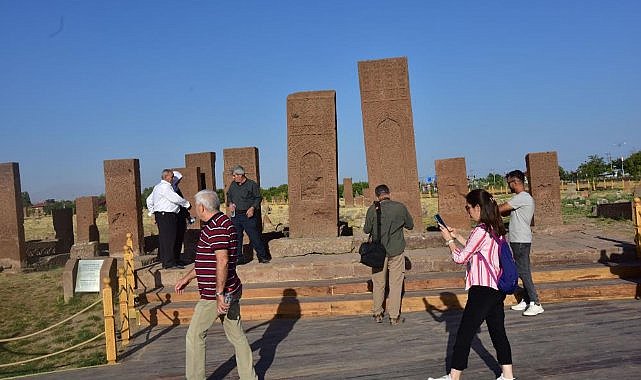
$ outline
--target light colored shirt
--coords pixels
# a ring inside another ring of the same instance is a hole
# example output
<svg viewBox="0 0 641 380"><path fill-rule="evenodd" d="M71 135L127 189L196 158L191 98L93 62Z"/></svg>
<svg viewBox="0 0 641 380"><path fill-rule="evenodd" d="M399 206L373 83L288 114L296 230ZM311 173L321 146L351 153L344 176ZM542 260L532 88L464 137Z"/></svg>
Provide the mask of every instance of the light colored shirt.
<svg viewBox="0 0 641 380"><path fill-rule="evenodd" d="M530 228L535 209L535 205L534 200L530 194L525 191L521 191L507 202L513 209L510 213L509 232L508 236L510 242L519 243L532 243L532 232Z"/></svg>
<svg viewBox="0 0 641 380"><path fill-rule="evenodd" d="M190 203L175 192L171 184L165 180L161 180L160 183L155 186L151 194L147 197L146 202L149 213L150 216L155 212L168 212L177 213L180 206L187 208L190 208Z"/></svg>
<svg viewBox="0 0 641 380"><path fill-rule="evenodd" d="M463 248L458 248L452 252L452 258L454 262L466 265L466 282L465 289L467 290L472 286L476 285L489 287L498 290L498 286L494 277L500 272L499 255L499 245L482 226L477 226L471 232Z"/></svg>

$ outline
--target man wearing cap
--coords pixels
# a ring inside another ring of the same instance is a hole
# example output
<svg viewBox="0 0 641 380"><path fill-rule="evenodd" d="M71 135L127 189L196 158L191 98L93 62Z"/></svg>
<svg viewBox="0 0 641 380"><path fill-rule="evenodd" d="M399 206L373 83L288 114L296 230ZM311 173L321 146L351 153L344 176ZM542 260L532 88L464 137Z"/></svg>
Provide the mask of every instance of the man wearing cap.
<svg viewBox="0 0 641 380"><path fill-rule="evenodd" d="M154 215L159 232L159 244L158 255L164 269L182 269L183 267L178 264L178 256L175 251L177 232L177 220L179 211L181 206L187 209L191 207L189 202L176 193L172 185L174 178L174 172L169 169L163 169L161 176L161 181L153 189L152 193L147 197L146 202L149 213L149 215Z"/></svg>
<svg viewBox="0 0 641 380"><path fill-rule="evenodd" d="M270 259L267 255L266 250L259 231L257 218L262 198L260 194L260 189L256 182L246 177L244 168L239 165L232 168L232 174L233 180L229 186L227 193L227 208L238 235L238 240L239 264L243 263L242 249L243 245L243 231L247 232L250 240L250 246L254 248L258 259L260 263L269 263Z"/></svg>
<svg viewBox="0 0 641 380"><path fill-rule="evenodd" d="M385 297L386 277L389 283L389 290L387 308L390 324L397 325L404 320L400 317L401 295L405 270L405 258L404 254L405 242L403 228L411 230L414 226L412 217L404 204L390 199L390 191L387 185L382 184L375 188L375 195L380 203L381 215L381 233L380 240L387 252L383 268L372 268L373 296L373 317L376 322L382 323L384 315L383 302ZM377 226L376 203L367 210L363 231L368 234L372 234L374 239L378 236Z"/></svg>

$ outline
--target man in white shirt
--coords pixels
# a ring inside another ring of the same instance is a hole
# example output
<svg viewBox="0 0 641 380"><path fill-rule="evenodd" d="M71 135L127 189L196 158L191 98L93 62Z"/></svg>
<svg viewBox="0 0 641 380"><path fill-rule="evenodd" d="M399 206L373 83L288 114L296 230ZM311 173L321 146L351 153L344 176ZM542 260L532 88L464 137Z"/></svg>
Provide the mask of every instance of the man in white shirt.
<svg viewBox="0 0 641 380"><path fill-rule="evenodd" d="M538 295L532 279L530 264L530 254L532 239L532 232L530 226L534 214L535 206L534 200L530 194L525 190L525 176L523 172L519 170L514 170L506 175L506 179L511 190L511 192L516 194L508 201L500 205L499 208L502 215L510 215L509 230L508 236L510 244L520 277L525 291L523 299L520 303L511 307L512 310L523 311L523 316L535 316L543 312L544 310L539 301Z"/></svg>
<svg viewBox="0 0 641 380"><path fill-rule="evenodd" d="M184 269L178 263L178 256L175 252L175 245L177 234L177 220L180 207L190 208L189 202L176 193L172 185L174 174L173 170L165 169L161 175L161 181L154 188L152 192L146 200L147 207L150 215L154 215L159 232L159 248L158 255L164 269Z"/></svg>

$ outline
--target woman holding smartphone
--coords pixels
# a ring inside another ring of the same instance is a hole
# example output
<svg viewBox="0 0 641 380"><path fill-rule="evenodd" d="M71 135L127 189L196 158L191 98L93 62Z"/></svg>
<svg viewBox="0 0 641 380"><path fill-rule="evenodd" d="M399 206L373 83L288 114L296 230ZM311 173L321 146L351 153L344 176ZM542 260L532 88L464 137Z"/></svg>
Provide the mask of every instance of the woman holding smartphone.
<svg viewBox="0 0 641 380"><path fill-rule="evenodd" d="M504 320L504 304L505 294L499 291L494 275L500 271L499 262L499 244L496 239L504 239L506 232L496 201L489 192L477 188L466 195L466 209L470 217L477 225L471 232L467 240L463 239L454 228L438 225L455 262L467 266L465 288L468 292L468 298L454 344L450 373L437 379L429 378L429 380L460 380L463 370L467 368L469 354L472 340L482 323L486 321L491 339L497 353L497 358L503 372L497 380L513 380L511 348L505 331ZM457 240L463 247L457 246Z"/></svg>

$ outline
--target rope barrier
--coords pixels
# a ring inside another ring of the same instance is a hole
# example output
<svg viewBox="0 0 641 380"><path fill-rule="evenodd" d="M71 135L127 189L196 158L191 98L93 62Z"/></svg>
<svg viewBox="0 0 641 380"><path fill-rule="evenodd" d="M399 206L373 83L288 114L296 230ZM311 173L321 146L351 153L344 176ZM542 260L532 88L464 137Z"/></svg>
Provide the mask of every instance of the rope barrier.
<svg viewBox="0 0 641 380"><path fill-rule="evenodd" d="M62 321L57 323L42 330L26 335L17 337L0 339L0 343L4 343L28 338L39 334L45 332L66 322L72 319L90 309L96 305L103 302L101 298L95 302L84 309Z"/></svg>
<svg viewBox="0 0 641 380"><path fill-rule="evenodd" d="M17 362L4 364L0 364L0 368L16 365L25 364L34 361L47 358L56 355L69 351L84 345L93 341L100 337L104 336L105 332L104 331L90 339L71 347L49 354L38 357L25 360Z"/></svg>

